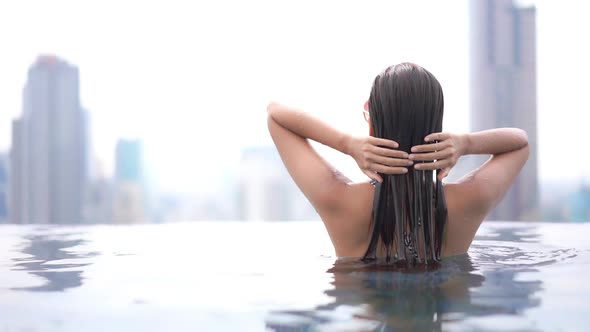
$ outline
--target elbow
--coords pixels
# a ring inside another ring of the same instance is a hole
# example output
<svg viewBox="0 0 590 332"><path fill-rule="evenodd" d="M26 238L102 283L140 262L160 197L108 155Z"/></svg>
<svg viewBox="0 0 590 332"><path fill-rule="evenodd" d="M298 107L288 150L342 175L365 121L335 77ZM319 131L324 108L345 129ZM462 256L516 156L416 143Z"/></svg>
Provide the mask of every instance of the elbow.
<svg viewBox="0 0 590 332"><path fill-rule="evenodd" d="M525 130L517 128L515 128L517 144L515 150L518 151L518 155L523 159L523 164L529 159L530 151L529 143L528 134Z"/></svg>
<svg viewBox="0 0 590 332"><path fill-rule="evenodd" d="M268 115L271 116L279 110L280 106L280 104L275 102L270 102L267 106L266 110Z"/></svg>
<svg viewBox="0 0 590 332"><path fill-rule="evenodd" d="M274 120L273 115L276 111L276 103L272 102L270 102L267 106L266 111L267 109L267 123L269 127L269 131L271 129L271 125Z"/></svg>
<svg viewBox="0 0 590 332"><path fill-rule="evenodd" d="M516 129L518 138L521 143L521 148L528 147L529 141L528 137L528 133L525 130L521 129ZM528 148L527 149L528 151Z"/></svg>
<svg viewBox="0 0 590 332"><path fill-rule="evenodd" d="M272 138L278 124L276 120L276 114L279 109L279 104L272 102L268 104L267 109L267 125L269 132L271 135Z"/></svg>
<svg viewBox="0 0 590 332"><path fill-rule="evenodd" d="M268 121L275 121L273 122L281 123L282 119L284 119L285 115L291 111L291 109L282 104L275 102L270 102L267 106L267 115Z"/></svg>
<svg viewBox="0 0 590 332"><path fill-rule="evenodd" d="M271 112L269 111L267 114L267 126L269 131L272 137L273 129L273 127L277 124L272 116Z"/></svg>
<svg viewBox="0 0 590 332"><path fill-rule="evenodd" d="M522 152L523 153L525 162L529 159L530 154L530 150L528 136L527 132L524 130L520 129L520 136L522 141L522 145L520 149Z"/></svg>
<svg viewBox="0 0 590 332"><path fill-rule="evenodd" d="M527 158L528 159L530 152L529 143L527 140L522 147L521 149L522 149L526 152Z"/></svg>
<svg viewBox="0 0 590 332"><path fill-rule="evenodd" d="M523 150L523 151L525 162L528 161L530 154L530 149L527 141L527 144L522 147L521 150Z"/></svg>

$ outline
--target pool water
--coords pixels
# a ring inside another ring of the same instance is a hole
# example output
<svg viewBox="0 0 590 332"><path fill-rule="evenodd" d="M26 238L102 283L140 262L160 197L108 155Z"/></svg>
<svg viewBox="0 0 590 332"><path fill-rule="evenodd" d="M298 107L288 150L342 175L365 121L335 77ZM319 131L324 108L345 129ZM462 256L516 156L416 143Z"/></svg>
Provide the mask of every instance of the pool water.
<svg viewBox="0 0 590 332"><path fill-rule="evenodd" d="M481 228L468 254L445 259L440 269L428 272L405 273L392 271L376 271L355 260L336 259L323 225L318 222L259 223L235 222L200 222L157 225L112 226L0 226L0 331L405 331L586 331L590 329L590 240L590 224L499 223L487 221Z"/></svg>

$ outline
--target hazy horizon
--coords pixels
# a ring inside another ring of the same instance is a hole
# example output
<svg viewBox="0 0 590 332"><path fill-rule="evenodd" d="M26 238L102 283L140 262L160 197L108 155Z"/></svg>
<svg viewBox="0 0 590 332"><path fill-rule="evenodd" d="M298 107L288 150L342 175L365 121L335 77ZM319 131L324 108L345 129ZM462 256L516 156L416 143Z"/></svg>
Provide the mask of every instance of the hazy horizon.
<svg viewBox="0 0 590 332"><path fill-rule="evenodd" d="M415 62L432 71L442 83L445 93L445 131L467 131L469 127L469 86L468 1L438 2L434 1L349 3L303 1L279 4L271 1L192 3L151 1L138 6L118 2L32 1L0 4L0 38L5 45L0 71L0 151L8 151L10 144L11 120L20 115L22 92L28 68L39 54L55 54L80 68L81 104L91 113L94 150L107 175L112 174L115 142L118 138L137 137L143 140L148 167L159 189L166 191L192 192L217 185L217 179L230 173L242 147L271 144L266 128L265 105L274 100L303 107L343 129L359 134L366 132L361 110L374 76L385 66L402 61ZM590 25L582 16L588 6L585 2L562 1L558 3L537 2L539 174L543 181L590 179L590 172L585 165L590 161L590 156L578 153L577 145L585 128L589 103L583 94L584 78L590 70L586 63L590 53L580 45ZM345 173L360 176L353 161L322 149ZM568 171L564 173L562 156L566 156Z"/></svg>

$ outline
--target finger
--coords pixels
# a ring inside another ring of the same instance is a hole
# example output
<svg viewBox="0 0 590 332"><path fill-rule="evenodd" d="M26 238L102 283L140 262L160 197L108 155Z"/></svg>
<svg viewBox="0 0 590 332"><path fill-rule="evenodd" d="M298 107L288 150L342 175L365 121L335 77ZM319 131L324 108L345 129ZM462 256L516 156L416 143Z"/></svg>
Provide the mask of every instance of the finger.
<svg viewBox="0 0 590 332"><path fill-rule="evenodd" d="M394 148L394 149L399 147L399 144L396 142L392 140L384 139L382 138L370 137L369 140L370 143L374 145L379 146L385 147Z"/></svg>
<svg viewBox="0 0 590 332"><path fill-rule="evenodd" d="M426 136L424 140L426 141L424 142L438 141L436 140L441 141L450 138L450 134L449 133L445 133L441 132L439 133L433 133Z"/></svg>
<svg viewBox="0 0 590 332"><path fill-rule="evenodd" d="M430 163L423 163L417 164L413 167L418 170L432 170L441 169L450 166L451 162L449 160L445 159L443 160L442 160Z"/></svg>
<svg viewBox="0 0 590 332"><path fill-rule="evenodd" d="M452 155L452 151L448 149L445 150L428 153L424 153L410 154L408 158L411 160L420 161L431 161L438 160L451 157Z"/></svg>
<svg viewBox="0 0 590 332"><path fill-rule="evenodd" d="M394 166L405 167L413 165L413 161L406 159L392 158L375 155L370 155L367 160L374 162L375 164L379 164L387 166Z"/></svg>
<svg viewBox="0 0 590 332"><path fill-rule="evenodd" d="M365 170L362 172L370 178L379 182L382 182L383 180L381 176L379 174L372 171L366 170Z"/></svg>
<svg viewBox="0 0 590 332"><path fill-rule="evenodd" d="M383 165L375 164L372 168L376 171L383 174L404 174L408 172L407 168L405 167L392 167Z"/></svg>
<svg viewBox="0 0 590 332"><path fill-rule="evenodd" d="M376 155L378 155L397 158L406 159L408 158L408 153L405 152L405 151L389 149L387 148L382 148L375 146L373 146L373 147L369 149L369 151Z"/></svg>
<svg viewBox="0 0 590 332"><path fill-rule="evenodd" d="M432 144L430 144L418 145L411 148L411 152L427 152L444 150L448 146L448 142L444 141Z"/></svg>

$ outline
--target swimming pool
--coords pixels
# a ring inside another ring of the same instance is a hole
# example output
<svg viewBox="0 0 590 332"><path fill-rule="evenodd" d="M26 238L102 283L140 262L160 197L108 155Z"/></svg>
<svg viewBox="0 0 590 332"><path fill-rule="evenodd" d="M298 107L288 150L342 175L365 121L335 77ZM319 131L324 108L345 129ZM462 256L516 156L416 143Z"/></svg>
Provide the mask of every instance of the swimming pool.
<svg viewBox="0 0 590 332"><path fill-rule="evenodd" d="M0 225L0 331L343 331L446 330L453 331L584 331L590 329L590 283L586 281L590 272L590 224L484 223L468 255L446 259L440 270L421 273L371 272L355 261L336 261L324 227L320 222L260 223L232 222L200 222L158 225L53 227Z"/></svg>

